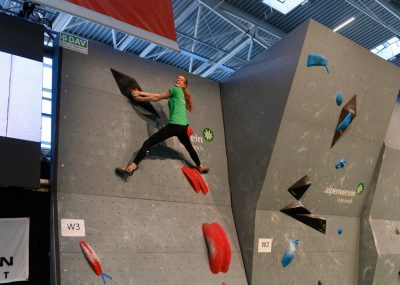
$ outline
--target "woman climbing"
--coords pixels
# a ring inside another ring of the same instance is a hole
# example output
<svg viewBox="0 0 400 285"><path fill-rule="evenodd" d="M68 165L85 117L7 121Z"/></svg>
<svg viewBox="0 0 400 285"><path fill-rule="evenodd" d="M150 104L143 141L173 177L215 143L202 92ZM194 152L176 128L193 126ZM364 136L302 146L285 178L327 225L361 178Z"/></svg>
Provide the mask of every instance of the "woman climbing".
<svg viewBox="0 0 400 285"><path fill-rule="evenodd" d="M193 161L195 162L197 170L201 173L207 173L209 168L201 164L198 156L192 145L189 137L187 131L189 124L186 113L186 110L192 111L192 104L190 94L187 88L188 82L187 78L180 74L175 81L174 87L170 88L167 92L158 94L132 90L131 94L136 101L159 101L163 99L168 99L168 104L170 115L169 120L167 125L154 134L144 142L141 148L132 162L126 167L119 167L115 169L117 175L125 179L133 174L138 168L139 164L149 150L155 145L171 137L176 136L189 153Z"/></svg>

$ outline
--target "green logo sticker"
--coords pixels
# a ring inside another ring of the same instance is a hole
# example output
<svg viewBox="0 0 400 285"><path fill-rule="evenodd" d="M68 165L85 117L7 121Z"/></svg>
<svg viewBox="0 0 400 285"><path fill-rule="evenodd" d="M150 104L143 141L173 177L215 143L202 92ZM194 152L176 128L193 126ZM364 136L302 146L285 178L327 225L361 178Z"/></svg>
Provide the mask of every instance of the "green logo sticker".
<svg viewBox="0 0 400 285"><path fill-rule="evenodd" d="M214 133L211 129L207 128L204 128L202 132L202 134L205 140L209 142L213 141L215 137L214 134Z"/></svg>
<svg viewBox="0 0 400 285"><path fill-rule="evenodd" d="M60 39L59 43L61 47L68 49L86 54L88 54L88 40L77 36L62 32L61 34L60 32Z"/></svg>
<svg viewBox="0 0 400 285"><path fill-rule="evenodd" d="M361 183L358 184L356 192L359 194L360 194L364 191L365 187L365 184L361 182Z"/></svg>

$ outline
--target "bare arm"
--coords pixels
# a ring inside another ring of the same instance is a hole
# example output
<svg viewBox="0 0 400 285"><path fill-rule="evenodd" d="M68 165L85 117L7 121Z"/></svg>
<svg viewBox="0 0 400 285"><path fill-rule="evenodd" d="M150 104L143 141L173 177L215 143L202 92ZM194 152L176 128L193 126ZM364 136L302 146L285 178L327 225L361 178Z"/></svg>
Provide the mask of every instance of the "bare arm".
<svg viewBox="0 0 400 285"><path fill-rule="evenodd" d="M170 97L170 93L168 91L163 93L151 93L140 91L132 90L131 95L133 96L134 100L141 102L142 101L159 101L163 99L167 99Z"/></svg>

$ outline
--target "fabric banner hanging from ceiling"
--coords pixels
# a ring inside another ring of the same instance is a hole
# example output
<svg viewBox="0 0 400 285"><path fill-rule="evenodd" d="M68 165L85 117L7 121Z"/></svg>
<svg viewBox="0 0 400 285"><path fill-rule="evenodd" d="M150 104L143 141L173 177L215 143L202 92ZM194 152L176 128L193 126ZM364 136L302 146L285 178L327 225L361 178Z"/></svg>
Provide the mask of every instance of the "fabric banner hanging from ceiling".
<svg viewBox="0 0 400 285"><path fill-rule="evenodd" d="M29 274L29 218L6 218L4 219L0 219L0 283L6 283L18 281L24 281L28 280Z"/></svg>
<svg viewBox="0 0 400 285"><path fill-rule="evenodd" d="M132 35L147 40L174 50L179 50L176 40L176 34L173 15L172 0L154 0L150 1L136 0L93 0L89 1L85 0L37 0L37 2L98 23Z"/></svg>

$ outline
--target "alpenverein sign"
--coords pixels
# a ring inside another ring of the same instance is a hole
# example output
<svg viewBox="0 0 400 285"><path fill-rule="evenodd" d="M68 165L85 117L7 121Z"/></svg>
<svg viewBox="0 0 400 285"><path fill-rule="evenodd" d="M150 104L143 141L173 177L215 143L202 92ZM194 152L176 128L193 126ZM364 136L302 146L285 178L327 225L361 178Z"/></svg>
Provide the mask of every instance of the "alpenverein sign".
<svg viewBox="0 0 400 285"><path fill-rule="evenodd" d="M62 32L60 35L59 45L62 47L75 51L86 54L88 54L88 40L77 36Z"/></svg>

